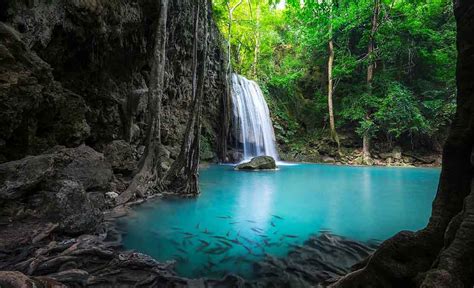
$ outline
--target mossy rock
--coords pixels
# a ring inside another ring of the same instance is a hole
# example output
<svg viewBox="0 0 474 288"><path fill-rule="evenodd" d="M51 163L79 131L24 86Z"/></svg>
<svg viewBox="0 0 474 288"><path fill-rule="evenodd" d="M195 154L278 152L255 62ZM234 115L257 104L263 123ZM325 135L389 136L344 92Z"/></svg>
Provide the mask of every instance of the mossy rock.
<svg viewBox="0 0 474 288"><path fill-rule="evenodd" d="M276 163L274 158L270 156L259 156L252 158L249 162L245 162L240 164L235 167L235 170L274 170L277 168Z"/></svg>

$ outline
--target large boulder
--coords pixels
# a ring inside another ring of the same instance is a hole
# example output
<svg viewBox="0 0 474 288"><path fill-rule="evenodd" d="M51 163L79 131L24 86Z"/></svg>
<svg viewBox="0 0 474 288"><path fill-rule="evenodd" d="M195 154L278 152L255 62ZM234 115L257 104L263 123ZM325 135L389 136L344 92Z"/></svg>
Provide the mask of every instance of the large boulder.
<svg viewBox="0 0 474 288"><path fill-rule="evenodd" d="M259 156L252 158L249 162L245 162L240 164L235 167L236 170L273 170L277 168L276 163L273 157L269 156Z"/></svg>
<svg viewBox="0 0 474 288"><path fill-rule="evenodd" d="M59 224L58 230L68 234L77 234L92 232L95 228L102 220L103 215L99 209L95 208L93 204L81 183L70 180L60 180L51 187L53 191L48 191L40 192L43 194L41 206L41 211L49 220Z"/></svg>
<svg viewBox="0 0 474 288"><path fill-rule="evenodd" d="M59 146L54 148L43 155L26 157L22 159L0 164L0 215L6 216L10 218L21 217L33 217L46 219L59 225L59 230L68 234L78 234L93 231L102 219L101 209L105 206L105 194L108 190L113 176L111 167L102 154L87 146L83 145L76 148L67 148Z"/></svg>
<svg viewBox="0 0 474 288"><path fill-rule="evenodd" d="M0 200L6 200L19 199L27 194L42 190L47 190L59 180L72 180L80 183L86 191L106 189L113 175L111 167L102 154L87 146L82 145L76 148L67 148L58 146L45 154L36 156L29 156L22 159L0 164Z"/></svg>

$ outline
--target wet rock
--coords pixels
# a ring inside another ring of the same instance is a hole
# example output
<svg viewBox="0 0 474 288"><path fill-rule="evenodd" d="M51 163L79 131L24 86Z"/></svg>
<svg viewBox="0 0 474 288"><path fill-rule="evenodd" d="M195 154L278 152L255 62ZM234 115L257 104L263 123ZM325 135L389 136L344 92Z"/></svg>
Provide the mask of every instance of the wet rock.
<svg viewBox="0 0 474 288"><path fill-rule="evenodd" d="M335 163L335 159L333 157L327 156L322 156L322 159L321 159L323 163Z"/></svg>
<svg viewBox="0 0 474 288"><path fill-rule="evenodd" d="M277 168L275 160L270 156L258 156L253 158L248 162L242 163L236 166L235 169L238 170L273 170Z"/></svg>
<svg viewBox="0 0 474 288"><path fill-rule="evenodd" d="M135 170L136 166L136 160L134 156L135 152L130 144L123 140L115 140L106 146L104 150L104 155L113 168L114 172L119 173L129 174Z"/></svg>
<svg viewBox="0 0 474 288"><path fill-rule="evenodd" d="M102 220L102 214L99 209L95 208L93 203L88 197L81 183L70 180L61 180L54 184L56 191L48 191L42 192L44 195L43 210L42 210L46 217L52 221L59 223L58 230L68 234L79 234L94 231L96 227Z"/></svg>

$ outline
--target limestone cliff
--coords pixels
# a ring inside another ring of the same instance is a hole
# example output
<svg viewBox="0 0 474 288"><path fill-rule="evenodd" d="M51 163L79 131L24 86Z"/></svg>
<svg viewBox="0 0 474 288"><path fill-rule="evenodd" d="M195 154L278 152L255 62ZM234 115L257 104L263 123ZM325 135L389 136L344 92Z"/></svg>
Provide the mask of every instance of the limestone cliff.
<svg viewBox="0 0 474 288"><path fill-rule="evenodd" d="M73 147L85 143L101 153L112 141L122 140L131 144L132 155L137 160L143 149L142 145L144 139L147 83L151 65L149 61L153 43L153 22L157 15L159 1L147 0L85 0L63 1L30 0L18 1L2 1L0 9L0 129L0 162L15 160L25 156L39 154L55 145ZM175 0L170 2L167 32L165 87L162 114L162 142L164 146L164 169L172 162L179 150L191 101L192 62L193 0ZM221 108L226 102L225 58L220 49L221 42L218 30L214 25L209 38L208 71L203 112L203 157L207 160L217 159L219 135L226 135L221 132Z"/></svg>

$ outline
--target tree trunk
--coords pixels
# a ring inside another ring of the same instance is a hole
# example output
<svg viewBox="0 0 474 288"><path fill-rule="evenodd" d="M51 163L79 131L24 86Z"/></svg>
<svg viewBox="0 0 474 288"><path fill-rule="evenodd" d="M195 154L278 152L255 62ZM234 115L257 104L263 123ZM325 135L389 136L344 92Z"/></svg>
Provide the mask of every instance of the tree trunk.
<svg viewBox="0 0 474 288"><path fill-rule="evenodd" d="M253 63L252 67L253 69L252 73L255 78L257 77L257 69L258 61L260 46L260 24L259 20L260 14L260 6L257 1L256 14L255 18L256 20L256 24L255 39L254 56Z"/></svg>
<svg viewBox="0 0 474 288"><path fill-rule="evenodd" d="M329 32L330 38L328 44L328 53L329 53L327 66L328 72L328 97L327 95L328 101L328 109L329 115L330 131L331 139L336 142L339 148L340 145L338 136L336 131L335 124L334 116L333 101L333 90L334 86L333 81L333 74L334 52L333 34L332 19L332 0L329 1L330 9L330 20Z"/></svg>
<svg viewBox="0 0 474 288"><path fill-rule="evenodd" d="M129 201L136 193L141 197L145 196L150 190L156 188L159 181L160 164L159 153L161 142L161 101L164 88L164 80L166 56L166 32L168 5L168 0L161 0L159 16L155 33L155 40L152 60L152 67L150 75L148 97L147 133L145 151L139 164L139 169L128 188L117 198L117 203L123 204Z"/></svg>
<svg viewBox="0 0 474 288"><path fill-rule="evenodd" d="M369 64L367 68L367 87L369 96L372 95L372 84L374 76L374 72L376 63L373 56L374 51L375 47L375 39L374 39L378 26L378 20L380 12L380 0L374 0L374 5L372 17L371 30L368 47L368 54ZM364 132L363 139L363 162L367 164L370 163L370 157L371 159L370 150L370 139L371 137L370 132L370 128ZM370 121L370 111L367 111L365 118L366 121Z"/></svg>
<svg viewBox="0 0 474 288"><path fill-rule="evenodd" d="M231 45L232 33L231 29L232 29L233 16L233 12L242 4L243 0L239 0L237 4L232 7L230 7L230 0L227 4L229 21L228 22L228 32L227 45L228 59L228 63L227 72L229 76L231 72Z"/></svg>
<svg viewBox="0 0 474 288"><path fill-rule="evenodd" d="M365 164L369 163L371 157L370 152L370 142L369 131L365 131L363 135L363 161Z"/></svg>
<svg viewBox="0 0 474 288"><path fill-rule="evenodd" d="M332 37L329 41L328 46L329 50L328 65L328 109L329 113L330 131L332 139L335 140L336 135L337 135L335 127L334 113L333 108L333 78L332 74L334 57L334 50L333 41Z"/></svg>
<svg viewBox="0 0 474 288"><path fill-rule="evenodd" d="M332 287L446 287L472 287L474 283L474 148L474 84L472 77L474 70L474 29L474 2L469 0L458 0L454 2L458 33L457 40L458 55L457 70L457 110L443 152L443 164L437 194L433 203L431 217L426 228L416 232L403 231L385 241L369 260L364 262L365 267L347 275L331 286Z"/></svg>
<svg viewBox="0 0 474 288"><path fill-rule="evenodd" d="M204 20L203 28L204 36L202 41L203 47L198 60L197 45L198 47L199 15L201 1L197 2L195 10L194 27L193 56L193 81L192 96L193 102L190 110L186 129L181 147L180 153L174 162L163 180L163 184L177 192L182 194L195 195L199 193L198 180L198 171L200 151L201 118L202 102L204 95L204 89L207 72L207 63L208 29L211 19L207 0L203 0L204 5ZM198 75L198 61L200 66Z"/></svg>

